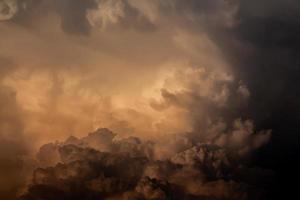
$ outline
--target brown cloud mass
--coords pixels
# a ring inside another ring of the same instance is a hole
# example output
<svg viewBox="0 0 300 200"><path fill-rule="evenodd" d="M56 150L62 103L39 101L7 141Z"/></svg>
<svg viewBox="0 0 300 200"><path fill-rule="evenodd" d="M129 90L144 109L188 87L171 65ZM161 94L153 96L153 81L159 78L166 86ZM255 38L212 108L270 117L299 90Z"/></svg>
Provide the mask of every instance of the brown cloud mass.
<svg viewBox="0 0 300 200"><path fill-rule="evenodd" d="M223 148L214 144L204 144L190 139L186 136L171 136L167 143L145 141L132 137L124 139L116 139L116 135L107 129L100 129L81 139L73 137L68 138L65 142L45 144L38 153L40 165L45 167L35 169L32 182L27 192L20 199L129 199L263 199L264 190L259 186L272 177L272 172L247 167L243 165L242 157L227 148ZM248 181L251 176L259 178ZM177 145L174 149L174 141Z"/></svg>
<svg viewBox="0 0 300 200"><path fill-rule="evenodd" d="M271 136L270 131L256 131L254 123L245 112L251 92L235 71L227 57L227 52L223 52L213 33L226 31L239 25L237 16L240 1L206 0L200 1L158 0L0 0L0 159L1 191L6 199L13 198L17 194L24 193L24 184L31 183L25 199L91 199L95 198L126 199L177 199L198 199L251 199L248 185L237 179L228 178L227 169L233 167L235 172L238 168L237 164L231 165L226 157L228 152L234 152L234 162L238 162L268 142ZM98 127L105 127L117 134L116 136L107 130L84 137L86 133L95 131ZM63 143L58 142L41 146L51 141L61 141L71 135L77 136ZM29 171L36 167L32 182L28 177ZM126 171L122 170L125 166L129 166ZM35 158L36 151L42 146ZM239 47L238 41L232 41Z"/></svg>

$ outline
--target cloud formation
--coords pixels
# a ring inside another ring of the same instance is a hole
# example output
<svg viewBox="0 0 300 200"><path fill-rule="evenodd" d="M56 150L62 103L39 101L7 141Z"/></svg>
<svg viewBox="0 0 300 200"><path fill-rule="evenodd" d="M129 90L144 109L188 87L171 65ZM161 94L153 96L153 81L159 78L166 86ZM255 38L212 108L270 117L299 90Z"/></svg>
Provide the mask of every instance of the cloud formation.
<svg viewBox="0 0 300 200"><path fill-rule="evenodd" d="M157 159L161 153L162 146L171 148L172 138L165 144L145 141L135 138L117 139L115 134L107 129L100 129L81 139L70 137L64 142L53 144L47 144L40 149L39 155L40 161L44 164L44 168L39 168L34 171L32 182L29 187L27 193L23 195L21 199L29 199L50 198L59 199L63 198L74 199L104 198L109 199L232 199L258 199L263 198L263 188L258 187L261 180L249 183L239 181L243 179L242 171L250 170L239 161L240 156L232 154L229 149L212 144L198 143L194 140L190 142L195 144L185 146L182 150L175 151L172 147L173 152L163 159ZM44 158L50 158L58 152L57 162L46 164ZM264 171L264 175L268 180L272 176L272 172ZM255 169L250 169L253 174L262 172ZM185 141L184 135L181 139Z"/></svg>
<svg viewBox="0 0 300 200"><path fill-rule="evenodd" d="M224 180L223 169L219 170L219 163L210 158L216 156L219 160L228 150L231 157L244 157L234 161L239 163L253 153L265 152L264 157L257 159L269 167L280 161L280 155L283 164L288 156L282 149L292 149L298 140L297 113L299 106L298 89L299 51L299 3L295 0L288 1L206 0L18 0L0 0L0 29L1 33L0 54L0 131L0 143L6 153L0 157L1 175L7 168L14 169L7 174L9 181L0 184L0 190L13 194L24 182L23 177L15 181L16 173L24 164L42 168L49 179L53 176L54 188L40 186L47 194L70 195L65 191L55 189L56 171L73 167L65 160L76 159L82 155L91 155L93 162L99 163L97 154L126 154L124 160L140 157L145 158L146 166L140 167L152 175L140 176L133 184L119 179L123 175L112 177L97 174L99 180L89 180L89 190L109 196L111 187L120 194L110 198L162 198L170 198L169 194L188 195L187 199L205 195L223 199L224 192L212 194L213 189L228 191L229 196L233 191L249 189L239 182L241 178ZM108 131L100 137L96 134L84 137L85 133L94 131L99 127L105 127L119 134L115 135ZM60 142L47 144L40 149L37 161L32 157L42 145L50 141L61 140L74 134L63 146ZM201 166L203 152L207 152L207 171L193 168ZM163 168L175 178L164 177L162 172L153 173L158 168ZM219 178L208 183L203 175L212 174ZM179 185L185 179L190 180L195 175L197 181ZM55 166L63 156L64 160L60 170ZM70 155L61 149L68 144L66 149L77 153ZM273 138L272 142L265 148L261 148ZM268 150L270 145L279 151ZM65 181L74 181L68 176ZM245 174L244 168L238 173ZM180 170L175 165L183 165Z"/></svg>

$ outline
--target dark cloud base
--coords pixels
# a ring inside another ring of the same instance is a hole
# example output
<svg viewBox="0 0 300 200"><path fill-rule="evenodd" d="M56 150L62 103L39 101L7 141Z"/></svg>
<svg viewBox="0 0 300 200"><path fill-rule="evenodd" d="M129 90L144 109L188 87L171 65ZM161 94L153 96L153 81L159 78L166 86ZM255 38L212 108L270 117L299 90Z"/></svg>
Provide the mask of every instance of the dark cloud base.
<svg viewBox="0 0 300 200"><path fill-rule="evenodd" d="M155 159L155 151L161 147L153 142L144 142L137 138L130 138L119 140L112 140L116 135L106 129L100 129L81 139L71 137L64 142L47 144L40 148L38 155L41 165L45 166L34 170L32 182L29 186L28 192L20 198L26 200L43 199L47 200L58 199L124 199L132 200L136 199L177 200L183 200L202 199L207 200L218 199L243 200L262 199L266 198L266 187L272 179L274 172L257 168L250 168L243 164L238 155L215 145L198 143L174 152L169 158L162 160Z"/></svg>

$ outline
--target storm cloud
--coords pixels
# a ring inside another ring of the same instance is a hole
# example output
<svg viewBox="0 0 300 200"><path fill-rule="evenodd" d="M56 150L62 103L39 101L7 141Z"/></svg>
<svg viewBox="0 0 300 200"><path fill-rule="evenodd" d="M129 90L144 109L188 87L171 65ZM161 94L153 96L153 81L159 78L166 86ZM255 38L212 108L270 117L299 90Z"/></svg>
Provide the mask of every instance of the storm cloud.
<svg viewBox="0 0 300 200"><path fill-rule="evenodd" d="M186 145L176 150L172 146L174 136L165 144L148 141L143 141L137 138L115 139L117 135L106 129L100 129L80 139L72 136L63 142L46 144L40 149L38 158L44 167L36 169L33 174L33 178L28 190L20 199L91 199L95 198L118 199L231 199L262 199L264 194L263 182L270 181L273 173L269 171L264 171L243 166L240 155L236 155L229 149L213 144L198 143L194 140L189 141L190 145ZM260 175L260 179L248 182L246 173L251 171L254 176ZM55 162L45 162L44 158L52 158L54 154L58 155ZM166 150L166 146L171 153L161 159L162 149ZM177 137L180 143L189 139L184 136Z"/></svg>
<svg viewBox="0 0 300 200"><path fill-rule="evenodd" d="M4 183L0 182L1 195L8 199L25 190L23 186L28 183L32 168L36 168L26 198L44 198L42 193L51 198L76 198L148 199L195 199L199 198L218 199L256 199L260 197L244 195L251 193L253 185L269 190L271 200L280 190L282 182L287 182L285 173L293 174L294 170L288 170L286 163L295 163L298 151L299 92L298 88L299 60L299 14L300 4L295 0L286 1L282 0L249 1L245 0L13 0L0 0L0 112L1 176L5 174ZM263 176L266 167L280 173L275 185L262 186L256 182L256 177ZM121 166L133 162L129 168L137 174L122 174ZM220 161L212 160L216 157L226 164L225 169L219 169ZM107 128L99 133L95 132L99 127ZM61 141L72 135L66 142L48 142ZM246 174L254 173L252 179ZM204 152L206 160L201 160ZM60 178L67 172L66 177Z"/></svg>

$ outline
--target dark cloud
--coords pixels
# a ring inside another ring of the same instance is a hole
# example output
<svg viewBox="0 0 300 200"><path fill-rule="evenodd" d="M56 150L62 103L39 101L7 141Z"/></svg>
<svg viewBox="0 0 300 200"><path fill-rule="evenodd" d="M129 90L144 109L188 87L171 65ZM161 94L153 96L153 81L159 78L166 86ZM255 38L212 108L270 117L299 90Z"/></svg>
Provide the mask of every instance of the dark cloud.
<svg viewBox="0 0 300 200"><path fill-rule="evenodd" d="M206 199L262 199L263 189L258 187L261 180L252 179L249 184L246 182L241 182L238 180L246 180L250 171L252 175L258 173L262 176L267 174L263 180L270 180L268 173L258 169L243 168L237 157L232 154L225 148L209 144L197 144L182 151L176 151L164 160L157 160L153 154L149 154L150 151L160 154L161 150L160 145L169 146L168 144L159 144L151 143L132 138L118 140L114 141L111 137L117 136L106 129L100 129L81 139L69 138L65 142L53 144L56 147L46 153L45 148L49 148L49 143L40 149L39 158L50 157L58 151L60 163L43 168L39 168L34 171L32 183L30 185L27 193L23 195L22 199L60 199L64 198L71 199L92 199L97 198L120 199L197 199L201 198ZM98 144L86 142L93 138ZM107 146L112 146L109 150L103 146L104 142ZM147 146L147 148L140 148Z"/></svg>
<svg viewBox="0 0 300 200"><path fill-rule="evenodd" d="M144 142L136 136L114 142L115 135L107 129L105 133L93 133L82 139L71 137L64 143L54 143L43 146L38 154L39 163L43 168L36 170L37 175L45 173L51 184L37 182L29 189L29 198L36 198L45 195L50 198L73 198L69 192L76 188L85 188L72 195L86 197L86 190L92 195L109 196L113 193L119 193L112 198L143 199L167 199L175 193L182 198L224 199L222 191L227 191L229 195L238 194L234 198L243 199L238 191L248 190L253 181L243 175L253 171L233 169L238 177L232 178L226 172L232 170L223 159L223 150L230 151L230 157L245 155L253 151L254 165L272 168L279 172L280 177L291 177L298 167L294 164L291 170L285 163L296 163L299 151L299 126L298 128L300 101L299 86L300 3L296 0L252 0L171 0L167 1L123 0L0 0L0 23L3 33L0 60L0 113L1 143L4 150L11 152L13 156L1 156L1 163L13 163L7 165L12 169L21 168L20 159L14 160L10 157L21 157L24 151L23 136L22 108L18 105L16 91L3 83L9 78L8 82L14 80L13 71L31 69L31 65L40 65L34 69L46 69L55 74L68 74L71 78L65 81L54 81L52 92L54 106L49 106L46 116L31 121L38 122L43 121L53 129L58 122L67 124L69 132L79 122L85 123L94 116L94 107L90 106L81 107L77 105L73 107L80 108L74 117L69 110L66 114L58 117L58 110L62 110L72 102L92 90L97 93L130 93L127 84L131 80L135 79L133 89L145 79L150 80L158 73L153 67L172 59L172 66L179 61L188 61L188 66L172 75L174 80L166 79L158 99L151 101L151 110L161 114L155 121L145 120L139 112L133 109L117 114L110 110L103 114L113 126L143 135L141 130L152 133L153 127L163 133L188 131L187 136L176 136L168 142ZM160 169L166 173L162 181L161 172L147 178L139 172L134 182L123 180L123 174L110 176L93 171L93 162L103 165L112 153L129 162L141 157L145 160L147 170ZM73 161L75 166L84 166L92 172L78 177L88 184L83 186L77 182L78 169L74 169L76 178L67 177L61 183L56 171L71 170ZM76 95L73 96L63 87L78 77L85 79L72 89ZM99 60L130 61L118 68L111 67L120 64L113 62L98 63ZM190 180L192 176L199 178L194 182L189 182L184 186L176 183ZM209 183L203 182L203 174L211 174ZM142 123L143 130L133 124L144 120L150 123ZM74 65L79 66L80 72L69 71ZM58 187L54 184L70 185L71 189ZM278 181L278 189L285 182L290 182L285 179ZM95 85L109 88L100 92ZM175 128L171 129L166 125L170 120ZM198 145L197 142L209 143L213 146ZM42 82L40 91L45 91L46 84ZM164 164L150 163L159 159ZM28 92L30 96L37 91L33 89ZM53 166L62 159L64 164ZM115 91L115 85L119 84L121 89ZM259 149L271 139L270 143L264 148ZM256 131L272 129L272 139L269 131ZM166 86L171 82L176 89ZM89 161L79 159L86 156ZM173 175L174 180L170 180L169 174ZM195 188L198 183L203 189ZM36 105L45 105L39 101ZM176 158L169 158L176 153ZM185 165L178 170L178 165Z"/></svg>
<svg viewBox="0 0 300 200"><path fill-rule="evenodd" d="M17 1L11 0L12 1L6 0L1 0L0 3L0 21L8 20L14 17L18 11L19 7L18 9Z"/></svg>
<svg viewBox="0 0 300 200"><path fill-rule="evenodd" d="M55 13L60 17L61 28L67 33L76 34L88 34L90 30L90 26L88 21L86 17L88 9L95 8L96 4L94 0L76 0L72 1L68 0L64 0L60 1L56 0L52 1L46 0L16 0L14 4L16 9L15 10L11 17L6 19L18 24L28 26L26 25L32 26L33 22L39 20L36 18L42 18L47 17L47 15Z"/></svg>
<svg viewBox="0 0 300 200"><path fill-rule="evenodd" d="M297 124L299 120L300 96L298 87L299 83L298 77L300 68L299 51L300 38L299 20L300 6L299 2L294 0L288 1L277 0L273 1L251 1L241 0L236 18L240 19L238 25L222 34L214 33L220 45L228 55L227 57L234 63L236 73L243 79L251 92L251 96L247 112L250 117L256 121L259 128L272 128L273 132L273 138L270 144L257 158L257 162L274 169L278 172L278 180L275 184L274 194L271 198L277 198L281 195L284 196L287 194L292 195L293 186L283 186L282 183L288 181L286 177L294 176L297 172L299 166L291 167L287 167L285 163L297 163L299 151L299 128Z"/></svg>
<svg viewBox="0 0 300 200"><path fill-rule="evenodd" d="M61 18L61 23L62 29L68 33L75 33L88 34L90 29L90 25L86 17L88 8L89 9L94 8L96 4L94 0L66 0L60 1L58 0L53 2L55 10L57 10L57 11Z"/></svg>
<svg viewBox="0 0 300 200"><path fill-rule="evenodd" d="M46 0L16 0L10 1L2 0L0 6L1 11L0 20L2 21L11 20L11 21L21 25L28 25L32 26L32 21L39 21L35 18L40 18L47 17L47 15L55 13L59 16L62 30L67 33L70 34L88 35L93 28L106 28L111 26L111 24L120 26L125 29L132 28L140 30L153 30L155 26L137 9L126 1L120 0L109 1L105 0L56 0L52 1Z"/></svg>
<svg viewBox="0 0 300 200"><path fill-rule="evenodd" d="M32 12L32 8L35 7L36 9L36 6L35 5L42 1L36 0L1 0L0 3L0 21L15 21L22 20L23 17L28 17L27 13Z"/></svg>

